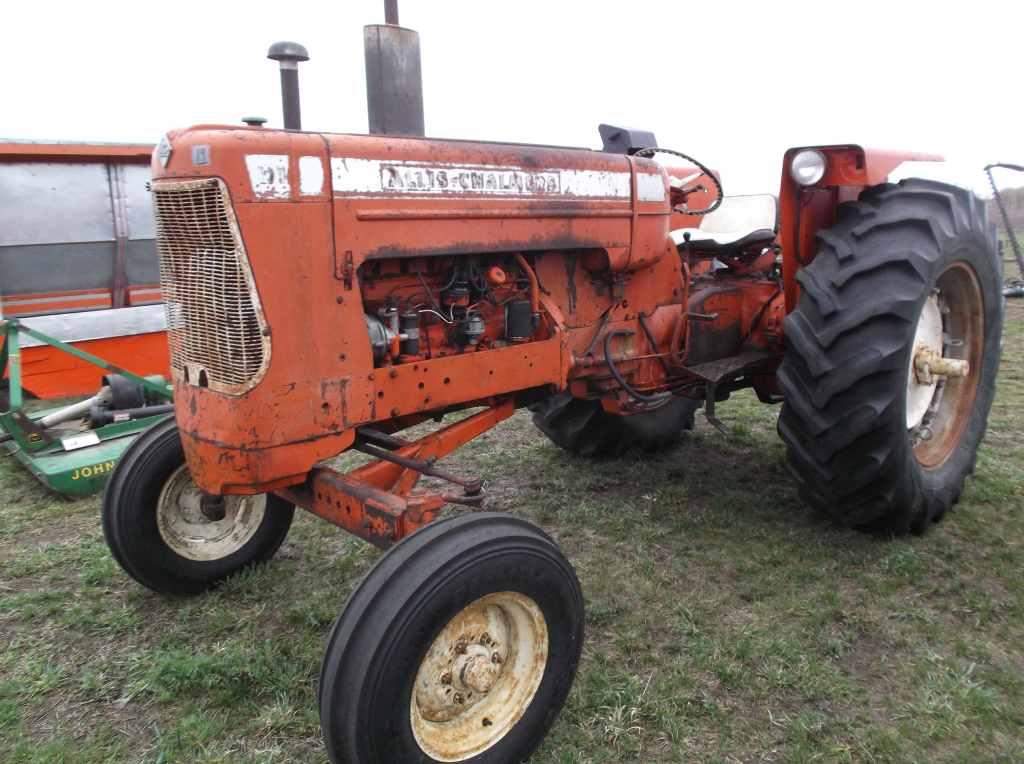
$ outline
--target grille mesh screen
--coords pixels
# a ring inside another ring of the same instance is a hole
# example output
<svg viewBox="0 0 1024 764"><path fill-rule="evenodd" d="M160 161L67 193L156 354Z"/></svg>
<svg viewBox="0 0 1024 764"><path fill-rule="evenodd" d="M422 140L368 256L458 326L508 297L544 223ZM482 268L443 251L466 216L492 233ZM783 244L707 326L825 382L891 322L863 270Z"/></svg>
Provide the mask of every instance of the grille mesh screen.
<svg viewBox="0 0 1024 764"><path fill-rule="evenodd" d="M255 291L229 199L221 181L214 178L209 180L154 183L153 190L157 245L163 296L165 301L172 372L190 382L225 392L242 392L257 382L263 371L269 347L264 342L262 317L254 300Z"/></svg>

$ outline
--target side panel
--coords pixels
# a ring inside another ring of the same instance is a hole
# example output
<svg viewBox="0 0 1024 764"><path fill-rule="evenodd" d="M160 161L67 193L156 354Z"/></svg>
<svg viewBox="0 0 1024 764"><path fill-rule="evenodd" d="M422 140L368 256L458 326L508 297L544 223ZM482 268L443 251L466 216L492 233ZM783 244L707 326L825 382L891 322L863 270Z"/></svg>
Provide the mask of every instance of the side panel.
<svg viewBox="0 0 1024 764"><path fill-rule="evenodd" d="M324 136L250 129L196 128L173 135L168 167L154 163L155 184L215 176L224 181L235 212L272 346L266 375L237 394L216 393L198 381L175 380L176 413L191 468L201 487L212 492L257 492L300 482L316 462L348 448L358 425L406 420L534 387L565 388L576 352L584 354L602 317L589 304L590 294L603 289L601 305L615 308L608 325L633 329L633 338L620 343L622 352L646 348L637 313L683 302L679 261L666 243L670 216L666 175L655 162L580 150L359 136ZM514 265L517 256L541 270L541 323L521 342L490 342L376 366L364 315L386 300L393 282L415 291L420 265L449 261L457 254L487 263L508 262L522 276L530 269ZM657 315L648 327L661 342L672 328L671 315ZM638 380L653 383L662 368L648 353Z"/></svg>

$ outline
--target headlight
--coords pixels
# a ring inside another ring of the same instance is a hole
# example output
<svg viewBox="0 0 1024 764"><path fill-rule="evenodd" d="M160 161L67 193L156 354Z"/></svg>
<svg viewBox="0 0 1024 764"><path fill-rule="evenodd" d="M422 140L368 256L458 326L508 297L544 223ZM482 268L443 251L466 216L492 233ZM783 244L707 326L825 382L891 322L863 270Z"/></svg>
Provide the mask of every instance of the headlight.
<svg viewBox="0 0 1024 764"><path fill-rule="evenodd" d="M827 166L826 156L820 151L809 149L798 152L793 158L790 169L791 176L797 184L808 186L818 183L824 176Z"/></svg>

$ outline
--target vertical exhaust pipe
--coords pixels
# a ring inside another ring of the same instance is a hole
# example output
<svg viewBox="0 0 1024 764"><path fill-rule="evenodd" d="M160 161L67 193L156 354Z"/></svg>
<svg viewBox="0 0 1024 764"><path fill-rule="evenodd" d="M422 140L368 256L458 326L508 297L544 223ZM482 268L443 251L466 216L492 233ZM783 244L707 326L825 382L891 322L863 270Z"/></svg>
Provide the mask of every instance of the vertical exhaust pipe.
<svg viewBox="0 0 1024 764"><path fill-rule="evenodd" d="M298 78L298 63L309 60L309 56L305 47L295 42L283 41L272 44L266 58L279 62L281 83L283 116L285 129L294 130L301 130L301 114Z"/></svg>
<svg viewBox="0 0 1024 764"><path fill-rule="evenodd" d="M398 0L385 0L385 24L367 25L364 30L369 133L422 137L425 133L419 32L399 26Z"/></svg>

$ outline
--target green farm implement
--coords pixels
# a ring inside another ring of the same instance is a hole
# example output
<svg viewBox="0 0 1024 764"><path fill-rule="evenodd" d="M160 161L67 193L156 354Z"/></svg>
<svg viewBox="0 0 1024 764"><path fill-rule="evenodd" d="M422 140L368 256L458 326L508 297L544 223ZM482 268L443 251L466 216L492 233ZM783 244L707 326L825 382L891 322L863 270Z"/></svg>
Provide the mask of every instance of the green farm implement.
<svg viewBox="0 0 1024 764"><path fill-rule="evenodd" d="M29 327L15 319L0 320L0 376L6 387L0 391L0 447L16 458L47 487L67 496L85 496L100 489L125 450L139 433L173 413L171 388L161 376L139 376L78 348ZM25 395L22 388L21 335L26 335L106 371L100 391L89 398L63 406L28 412L25 407Z"/></svg>

